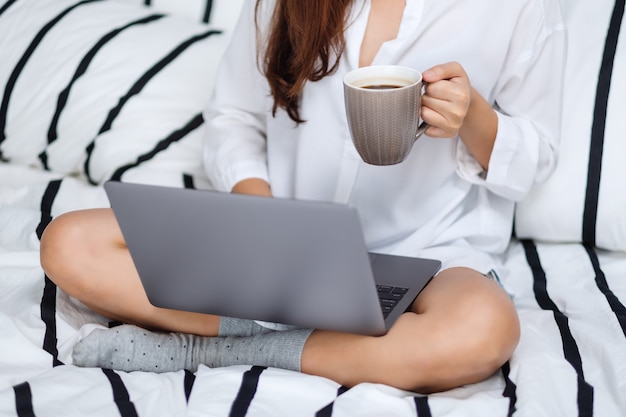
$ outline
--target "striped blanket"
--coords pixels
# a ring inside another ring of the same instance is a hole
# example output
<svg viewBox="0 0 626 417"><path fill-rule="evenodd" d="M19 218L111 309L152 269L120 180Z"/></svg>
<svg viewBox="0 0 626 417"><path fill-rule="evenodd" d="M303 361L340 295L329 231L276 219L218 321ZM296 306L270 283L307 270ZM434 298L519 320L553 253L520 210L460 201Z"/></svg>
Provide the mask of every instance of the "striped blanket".
<svg viewBox="0 0 626 417"><path fill-rule="evenodd" d="M63 415L126 416L194 416L243 415L282 416L308 415L331 416L529 416L626 416L626 290L626 255L592 249L580 244L542 244L527 240L512 242L507 254L504 285L514 297L522 322L522 340L511 360L487 381L446 392L424 396L374 384L364 384L348 389L326 379L278 369L242 366L212 369L204 367L194 374L187 372L159 374L78 368L71 365L70 349L80 336L97 326L109 326L108 320L93 313L58 289L46 277L39 266L38 247L41 231L52 217L72 208L106 206L106 198L100 186L93 186L74 178L6 164L0 164L0 346L0 416L59 416Z"/></svg>
<svg viewBox="0 0 626 417"><path fill-rule="evenodd" d="M505 270L501 278L519 310L522 327L521 341L512 358L494 375L483 382L432 395L422 395L376 384L363 384L348 388L327 379L273 368L238 366L159 374L74 367L71 362L72 346L89 331L112 324L57 288L44 274L39 263L39 239L49 221L70 210L110 205L100 184L109 179L193 188L209 188L201 167L201 111L209 97L215 67L229 39L235 0L214 1L118 0L0 0L0 211L0 416L333 416L429 416L626 417L626 182L623 115L626 110L626 48L622 29L625 0L566 0L563 4L570 41L562 157L554 177L519 206L516 216L516 235L505 255ZM171 15L168 7L190 14L186 17Z"/></svg>

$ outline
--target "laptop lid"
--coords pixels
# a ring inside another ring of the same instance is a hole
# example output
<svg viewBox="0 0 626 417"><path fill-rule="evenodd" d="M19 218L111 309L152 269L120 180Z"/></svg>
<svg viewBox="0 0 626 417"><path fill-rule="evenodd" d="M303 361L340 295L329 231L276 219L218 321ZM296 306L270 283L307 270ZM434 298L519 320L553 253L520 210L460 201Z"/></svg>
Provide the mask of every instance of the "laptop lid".
<svg viewBox="0 0 626 417"><path fill-rule="evenodd" d="M385 334L386 327L381 311L372 269L355 209L340 204L250 196L210 191L116 182L106 182L105 189L150 302L159 307L290 324L305 327L368 334ZM429 264L431 270L424 272L426 283L440 266Z"/></svg>

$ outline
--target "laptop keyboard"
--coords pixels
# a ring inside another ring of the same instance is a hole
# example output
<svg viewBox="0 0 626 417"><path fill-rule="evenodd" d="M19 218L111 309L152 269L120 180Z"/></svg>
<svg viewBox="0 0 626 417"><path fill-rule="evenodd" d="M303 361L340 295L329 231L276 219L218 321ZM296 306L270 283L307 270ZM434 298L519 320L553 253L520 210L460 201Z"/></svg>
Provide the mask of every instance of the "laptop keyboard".
<svg viewBox="0 0 626 417"><path fill-rule="evenodd" d="M384 318L386 318L393 309L397 304L404 296L407 293L408 289L403 287L396 287L384 285L377 285L378 294Z"/></svg>

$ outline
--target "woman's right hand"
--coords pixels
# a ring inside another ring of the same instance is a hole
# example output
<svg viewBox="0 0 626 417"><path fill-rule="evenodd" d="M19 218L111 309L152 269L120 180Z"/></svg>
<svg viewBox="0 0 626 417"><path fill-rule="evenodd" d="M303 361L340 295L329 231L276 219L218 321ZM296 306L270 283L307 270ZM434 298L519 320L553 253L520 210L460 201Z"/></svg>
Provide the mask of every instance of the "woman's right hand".
<svg viewBox="0 0 626 417"><path fill-rule="evenodd" d="M270 197L272 196L270 185L264 180L259 178L250 178L241 181L235 184L235 185L230 192L234 193L263 196Z"/></svg>

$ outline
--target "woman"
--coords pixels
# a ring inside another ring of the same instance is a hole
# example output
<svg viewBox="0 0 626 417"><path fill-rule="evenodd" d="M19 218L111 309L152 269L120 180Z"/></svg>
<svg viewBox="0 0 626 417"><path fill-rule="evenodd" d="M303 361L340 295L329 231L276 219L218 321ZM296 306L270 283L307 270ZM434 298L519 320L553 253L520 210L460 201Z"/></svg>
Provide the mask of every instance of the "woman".
<svg viewBox="0 0 626 417"><path fill-rule="evenodd" d="M494 0L439 2L424 0L260 0L246 4L219 73L215 93L205 116L208 128L204 159L208 175L217 189L239 193L341 202L357 207L370 251L442 259L443 268L413 303L412 312L405 313L385 336L375 337L307 329L282 329L277 325L160 309L148 304L112 213L108 210L81 211L60 216L51 223L42 239L42 263L49 277L65 291L107 317L147 328L178 333L152 333L132 325L94 332L76 346L73 358L78 365L162 371L241 363L280 367L331 378L346 386L370 381L428 393L484 380L509 359L519 339L519 321L510 298L494 279L501 268L498 257L506 248L511 232L514 201L523 198L534 183L544 180L553 170L558 137L564 38L558 1L525 0L511 3ZM343 105L342 78L350 69L375 64L398 64L422 70L426 86L421 117L431 125L402 164L384 167L363 164L350 141Z"/></svg>

